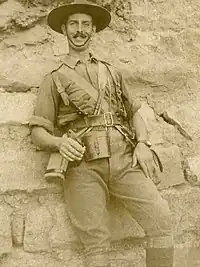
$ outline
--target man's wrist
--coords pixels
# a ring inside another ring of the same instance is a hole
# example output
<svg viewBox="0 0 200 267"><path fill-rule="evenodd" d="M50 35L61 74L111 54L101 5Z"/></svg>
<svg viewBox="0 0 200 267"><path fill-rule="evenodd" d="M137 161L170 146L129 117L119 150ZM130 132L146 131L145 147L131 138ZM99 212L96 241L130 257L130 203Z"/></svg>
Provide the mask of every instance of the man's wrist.
<svg viewBox="0 0 200 267"><path fill-rule="evenodd" d="M62 138L60 137L53 137L53 146L55 149L55 150L59 151L60 149L61 142Z"/></svg>

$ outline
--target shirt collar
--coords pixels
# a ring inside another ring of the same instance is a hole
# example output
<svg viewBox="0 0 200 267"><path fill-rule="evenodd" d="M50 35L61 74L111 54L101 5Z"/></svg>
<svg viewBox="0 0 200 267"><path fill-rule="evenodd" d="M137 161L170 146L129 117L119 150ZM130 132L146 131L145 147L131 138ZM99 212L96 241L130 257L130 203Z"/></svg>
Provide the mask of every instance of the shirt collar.
<svg viewBox="0 0 200 267"><path fill-rule="evenodd" d="M79 64L77 63L81 63L80 59L76 57L70 56L72 55L67 54L67 56L63 59L63 63L64 63L68 66L73 69ZM91 62L97 63L99 60L90 53L90 57L89 62L93 63Z"/></svg>

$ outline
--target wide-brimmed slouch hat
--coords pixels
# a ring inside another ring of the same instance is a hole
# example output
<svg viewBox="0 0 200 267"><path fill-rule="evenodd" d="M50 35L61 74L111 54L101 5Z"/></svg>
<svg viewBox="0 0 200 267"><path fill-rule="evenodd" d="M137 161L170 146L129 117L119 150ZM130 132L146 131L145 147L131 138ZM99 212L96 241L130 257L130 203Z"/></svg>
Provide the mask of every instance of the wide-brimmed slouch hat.
<svg viewBox="0 0 200 267"><path fill-rule="evenodd" d="M62 34L63 33L61 27L67 20L70 15L76 13L83 13L91 15L93 19L93 21L96 26L96 31L98 32L106 28L109 24L111 20L111 15L109 11L105 8L95 3L88 0L74 0L71 4L62 5L54 9L49 13L48 18L48 25L55 31Z"/></svg>

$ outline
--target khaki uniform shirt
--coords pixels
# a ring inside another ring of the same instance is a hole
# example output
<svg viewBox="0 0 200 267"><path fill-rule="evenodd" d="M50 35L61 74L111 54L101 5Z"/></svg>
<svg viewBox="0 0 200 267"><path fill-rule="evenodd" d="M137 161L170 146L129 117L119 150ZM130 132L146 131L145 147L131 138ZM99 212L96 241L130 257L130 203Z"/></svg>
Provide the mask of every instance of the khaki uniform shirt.
<svg viewBox="0 0 200 267"><path fill-rule="evenodd" d="M40 91L36 103L34 113L30 121L30 127L39 126L44 128L50 133L54 134L55 128L61 128L68 123L75 120L81 116L81 112L71 102L69 105L65 105L57 89L51 73L46 75L40 87ZM112 112L128 118L130 120L135 112L141 107L140 103L131 95L130 85L128 86L125 82L120 71L111 66L113 68L114 80L111 74L107 71L110 89L108 91L108 83L105 92L105 100L109 101L112 108ZM90 83L98 90L98 62L100 61L91 55L90 60L85 64L78 59L68 55L63 62L66 66L74 70ZM79 104L87 114L92 115L95 108L95 101L87 94L86 94L78 100ZM66 78L69 79L69 85L72 90L77 90L75 83L66 75Z"/></svg>

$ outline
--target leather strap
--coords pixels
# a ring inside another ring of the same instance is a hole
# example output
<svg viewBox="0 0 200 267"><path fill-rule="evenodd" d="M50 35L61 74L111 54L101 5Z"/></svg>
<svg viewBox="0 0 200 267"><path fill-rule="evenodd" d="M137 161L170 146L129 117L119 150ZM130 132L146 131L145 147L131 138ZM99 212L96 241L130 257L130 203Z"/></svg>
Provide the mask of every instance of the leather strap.
<svg viewBox="0 0 200 267"><path fill-rule="evenodd" d="M86 117L79 119L81 120L76 120L72 122L67 126L71 128L72 129L77 129L87 127L94 127L101 126L108 127L112 127L116 125L121 125L122 123L122 119L119 117L109 112L108 112L100 115L84 116Z"/></svg>

